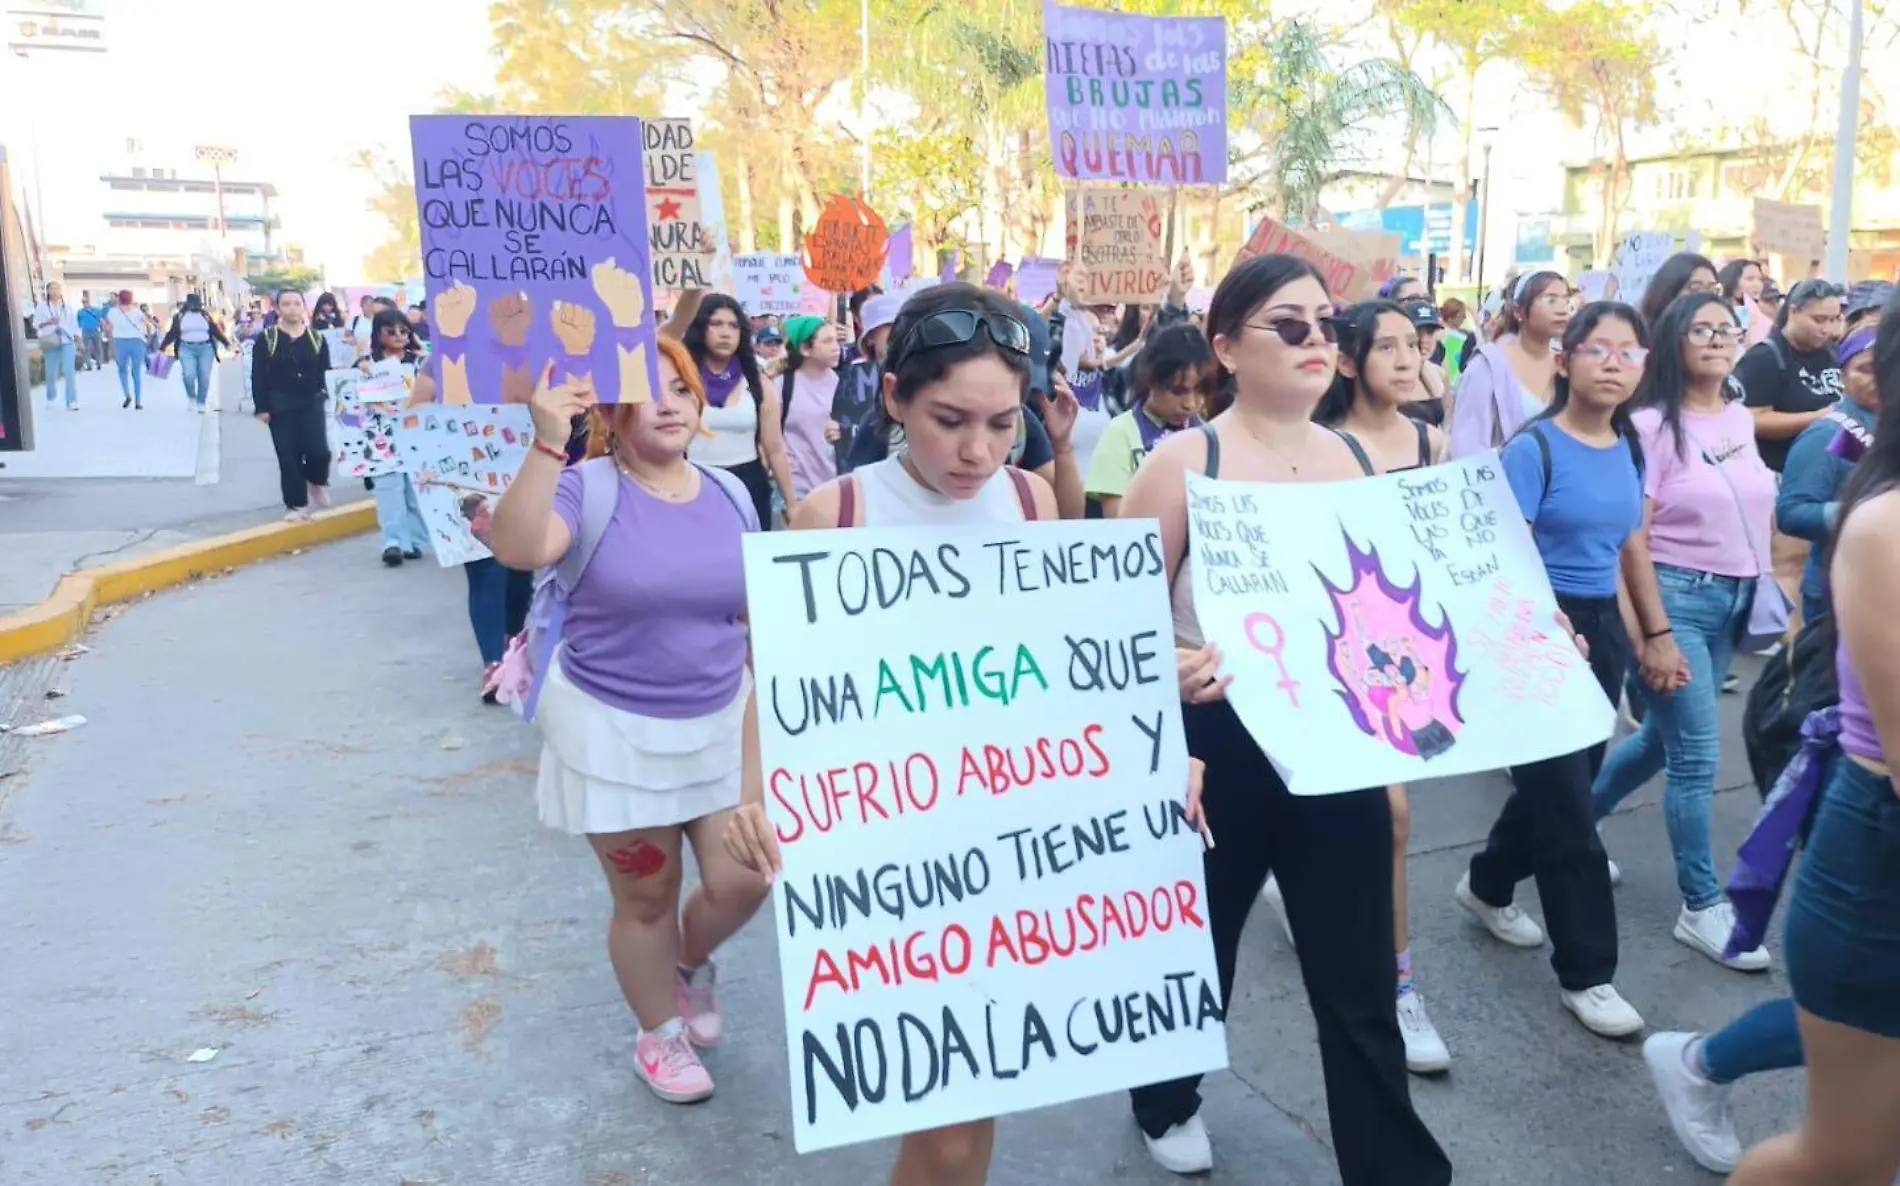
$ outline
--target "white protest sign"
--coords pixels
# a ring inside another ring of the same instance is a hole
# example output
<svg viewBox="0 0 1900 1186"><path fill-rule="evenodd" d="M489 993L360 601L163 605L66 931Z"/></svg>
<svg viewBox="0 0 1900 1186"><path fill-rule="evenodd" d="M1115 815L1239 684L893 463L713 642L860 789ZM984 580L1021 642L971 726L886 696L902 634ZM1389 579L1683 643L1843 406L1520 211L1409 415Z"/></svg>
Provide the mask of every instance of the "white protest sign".
<svg viewBox="0 0 1900 1186"><path fill-rule="evenodd" d="M737 298L750 316L791 316L800 313L803 289L807 284L800 256L763 253L733 255L734 285Z"/></svg>
<svg viewBox="0 0 1900 1186"><path fill-rule="evenodd" d="M335 367L351 366L359 357L359 353L344 329L331 327L320 332L325 343L329 361Z"/></svg>
<svg viewBox="0 0 1900 1186"><path fill-rule="evenodd" d="M486 558L492 555L486 543L490 523L499 495L484 491L463 489L432 483L417 485L418 506L423 518L433 552L440 566L448 567Z"/></svg>
<svg viewBox="0 0 1900 1186"><path fill-rule="evenodd" d="M1225 673L1234 677L1226 697L1296 795L1318 795L1508 767L1584 749L1610 736L1615 714L1571 637L1556 622L1557 607L1536 547L1494 452L1422 470L1327 484L1229 482L1188 475L1194 604L1205 637L1222 650Z"/></svg>
<svg viewBox="0 0 1900 1186"><path fill-rule="evenodd" d="M1635 232L1625 237L1617 248L1611 270L1617 281L1617 299L1631 305L1640 305L1646 290L1655 273L1674 251L1674 233L1667 231Z"/></svg>
<svg viewBox="0 0 1900 1186"><path fill-rule="evenodd" d="M388 402L366 402L360 388L389 381L368 376L354 368L340 368L326 371L326 389L330 404L326 427L333 477L360 478L392 474L403 468L392 437L399 408ZM401 374L394 376L399 395L404 386Z"/></svg>
<svg viewBox="0 0 1900 1186"><path fill-rule="evenodd" d="M1757 197L1753 200L1750 242L1757 253L1786 255L1803 262L1818 260L1825 254L1825 228L1819 206L1779 202Z"/></svg>
<svg viewBox="0 0 1900 1186"><path fill-rule="evenodd" d="M708 287L714 290L729 293L733 291L733 262L723 202L723 189L715 155L709 152L697 152L697 165L701 222L712 249L713 255L706 278Z"/></svg>
<svg viewBox="0 0 1900 1186"><path fill-rule="evenodd" d="M745 538L766 806L784 855L772 894L785 1001L795 1146L803 1152L1010 1113L1226 1066L1225 1035L1202 876L1202 840L1182 817L1187 771L1159 537L1151 520L753 534Z"/></svg>
<svg viewBox="0 0 1900 1186"><path fill-rule="evenodd" d="M468 490L504 492L520 468L533 441L532 413L526 405L427 405L404 410L396 420L393 436L403 468L418 478Z"/></svg>

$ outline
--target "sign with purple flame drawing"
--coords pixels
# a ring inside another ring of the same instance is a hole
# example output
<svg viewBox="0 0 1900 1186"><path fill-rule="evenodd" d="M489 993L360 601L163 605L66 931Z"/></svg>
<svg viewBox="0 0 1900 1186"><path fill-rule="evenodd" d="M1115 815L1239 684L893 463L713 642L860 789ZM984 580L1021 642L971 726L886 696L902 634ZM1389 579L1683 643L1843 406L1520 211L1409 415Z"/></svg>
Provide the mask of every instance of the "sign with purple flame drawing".
<svg viewBox="0 0 1900 1186"><path fill-rule="evenodd" d="M1230 703L1296 795L1319 795L1506 767L1577 751L1610 737L1615 713L1568 631L1564 629L1539 555L1495 453L1422 470L1330 484L1232 482L1188 475L1192 591L1202 634L1222 651Z"/></svg>

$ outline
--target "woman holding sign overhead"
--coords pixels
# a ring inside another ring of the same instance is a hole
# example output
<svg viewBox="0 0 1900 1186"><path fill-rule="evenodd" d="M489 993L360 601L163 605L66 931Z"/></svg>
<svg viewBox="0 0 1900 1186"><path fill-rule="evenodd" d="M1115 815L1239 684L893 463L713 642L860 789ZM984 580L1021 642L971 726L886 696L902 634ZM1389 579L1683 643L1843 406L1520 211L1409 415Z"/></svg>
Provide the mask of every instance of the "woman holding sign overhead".
<svg viewBox="0 0 1900 1186"><path fill-rule="evenodd" d="M902 454L864 466L811 492L792 515L793 530L887 526L942 526L1058 519L1055 492L1044 479L1005 464L1017 435L1030 380L1031 336L1017 305L1000 295L962 282L931 287L907 301L893 327L881 382L885 417L903 428L908 447ZM890 1180L893 1186L977 1186L986 1181L995 1137L995 1121L987 1119L905 1135ZM779 850L762 804L762 789L748 783L746 801L732 821L725 841L733 857L755 870L777 870ZM1187 815L1191 823L1199 823L1198 788L1191 768ZM1073 403L1074 396L1058 376L1057 403Z"/></svg>
<svg viewBox="0 0 1900 1186"><path fill-rule="evenodd" d="M1278 875L1318 1030L1334 1146L1344 1186L1443 1186L1451 1181L1451 1164L1412 1107L1394 999L1393 824L1387 792L1381 787L1330 796L1295 797L1226 699L1219 650L1205 644L1194 608L1187 547L1187 473L1255 482L1328 482L1355 479L1373 472L1363 452L1336 431L1313 422L1314 409L1333 381L1337 356L1334 302L1315 266L1294 256L1266 255L1243 262L1225 277L1213 296L1206 325L1222 379L1210 425L1163 441L1134 476L1122 506L1122 517L1157 517L1173 592L1184 723L1190 753L1206 763L1205 812L1221 843L1206 854L1208 905L1224 1001L1232 1003L1237 949L1246 918L1269 873ZM1180 1173L1203 1172L1213 1165L1209 1137L1199 1115L1198 1077L1135 1090L1134 1115L1158 1164Z"/></svg>
<svg viewBox="0 0 1900 1186"><path fill-rule="evenodd" d="M545 653L526 701L544 733L537 788L540 818L549 827L587 838L613 898L607 952L637 1024L635 1071L663 1101L688 1104L711 1096L714 1082L695 1051L722 1040L712 955L762 904L768 884L730 859L719 844L726 818L758 771L741 542L758 525L740 483L721 472L686 462L687 446L700 430L704 394L692 357L675 339L657 341L659 388L651 401L593 408L589 460L568 469L565 450L574 416L592 407L593 392L578 382L550 388L551 363L533 398L533 448L494 512L490 543L499 563L520 571L550 568L566 611ZM692 844L700 885L682 904L683 844Z"/></svg>

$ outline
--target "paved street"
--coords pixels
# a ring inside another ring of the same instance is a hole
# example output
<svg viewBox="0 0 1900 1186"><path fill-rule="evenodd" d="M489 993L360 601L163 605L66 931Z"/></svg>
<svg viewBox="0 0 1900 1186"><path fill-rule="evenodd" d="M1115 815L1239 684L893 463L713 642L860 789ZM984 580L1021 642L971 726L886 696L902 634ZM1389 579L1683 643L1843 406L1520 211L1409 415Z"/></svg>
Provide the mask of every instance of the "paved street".
<svg viewBox="0 0 1900 1186"><path fill-rule="evenodd" d="M788 1081L769 915L757 919L723 955L730 1043L708 1059L721 1094L691 1110L657 1103L631 1072L633 1026L604 959L604 890L582 843L538 829L532 808L533 734L503 710L479 706L461 573L420 564L384 571L368 544L353 540L159 596L132 608L93 638L94 652L49 670L86 728L31 742L24 773L0 780L0 1050L0 1181L24 1186L119 1183L842 1184L882 1182L889 1143L800 1158L791 1150ZM1655 1101L1637 1046L1590 1037L1560 1008L1544 954L1502 949L1451 903L1450 890L1501 798L1503 782L1487 776L1418 787L1413 858L1414 950L1421 987L1455 1055L1452 1075L1413 1091L1469 1186L1557 1186L1712 1181L1681 1154ZM1246 936L1230 1037L1233 1069L1210 1078L1206 1113L1221 1164L1213 1183L1334 1183L1316 1049L1293 954L1263 908ZM1654 787L1607 827L1627 879L1620 891L1624 992L1656 1028L1709 1027L1782 990L1781 972L1753 979L1718 968L1668 938L1677 898ZM1172 1182L1148 1162L1121 1099L1108 1097L1004 1121L993 1183ZM1750 1141L1786 1125L1801 1105L1801 1077L1782 1073L1740 1087L1737 1122ZM1718 846L1731 853L1756 805L1752 789L1718 796ZM1738 742L1727 747L1725 785L1745 780Z"/></svg>

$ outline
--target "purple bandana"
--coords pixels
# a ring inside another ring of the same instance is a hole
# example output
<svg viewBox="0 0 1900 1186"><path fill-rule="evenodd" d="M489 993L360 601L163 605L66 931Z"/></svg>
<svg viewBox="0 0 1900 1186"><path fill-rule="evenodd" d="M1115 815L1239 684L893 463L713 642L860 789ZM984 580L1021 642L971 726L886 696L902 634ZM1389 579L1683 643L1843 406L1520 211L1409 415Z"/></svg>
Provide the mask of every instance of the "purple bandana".
<svg viewBox="0 0 1900 1186"><path fill-rule="evenodd" d="M1179 426L1158 422L1146 412L1144 407L1138 404L1134 410L1134 417L1140 436L1144 452L1151 452L1160 441L1176 432L1199 427L1204 423L1199 416L1191 416L1185 425Z"/></svg>
<svg viewBox="0 0 1900 1186"><path fill-rule="evenodd" d="M728 374L723 378L713 372L702 359L699 363L699 368L706 390L707 400L710 405L716 407L723 407L733 391L741 384L744 378L743 371L735 355L727 364Z"/></svg>

